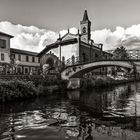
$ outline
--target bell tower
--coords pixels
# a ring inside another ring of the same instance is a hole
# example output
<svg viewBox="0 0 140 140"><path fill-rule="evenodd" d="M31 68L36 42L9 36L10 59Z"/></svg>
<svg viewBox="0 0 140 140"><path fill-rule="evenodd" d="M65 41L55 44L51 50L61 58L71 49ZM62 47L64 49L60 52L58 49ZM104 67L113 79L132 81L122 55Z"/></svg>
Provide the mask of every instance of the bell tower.
<svg viewBox="0 0 140 140"><path fill-rule="evenodd" d="M90 35L91 31L91 23L88 17L87 10L85 10L84 13L83 19L84 20L80 21L81 31L81 40L86 43L88 43L91 37L91 33Z"/></svg>

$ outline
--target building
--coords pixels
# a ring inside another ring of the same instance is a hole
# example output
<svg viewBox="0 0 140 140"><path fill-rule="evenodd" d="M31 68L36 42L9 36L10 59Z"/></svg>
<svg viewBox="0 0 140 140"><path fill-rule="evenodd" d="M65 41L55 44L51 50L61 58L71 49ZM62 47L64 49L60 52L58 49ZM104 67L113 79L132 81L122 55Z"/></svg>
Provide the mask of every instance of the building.
<svg viewBox="0 0 140 140"><path fill-rule="evenodd" d="M111 58L112 56L110 53L103 51L103 44L98 44L94 42L95 41L91 39L91 22L88 17L87 10L85 10L84 15L82 21L80 21L80 24L81 32L78 30L77 34L73 34L68 31L63 37L59 36L59 37L56 42L46 46L40 53L36 53L17 49L10 48L10 40L13 36L0 32L0 74L38 74L38 73L43 67L43 66L47 64L50 68L49 69L53 71L59 71L62 66L63 66L80 63L85 63L91 61L97 61L103 59L103 60ZM106 72L107 68L102 68L96 71L102 71Z"/></svg>
<svg viewBox="0 0 140 140"><path fill-rule="evenodd" d="M79 62L84 62L95 61L103 59L108 59L112 57L112 56L110 53L103 51L103 46L104 45L95 43L91 38L91 22L88 17L87 10L85 10L83 18L81 22L80 21L81 32L78 30L77 34L73 34L69 32L69 28L67 34L61 37L59 35L59 37L55 43L48 45L38 54L38 57L40 57L40 63L41 67L45 64L49 63L48 64L54 67L56 67L60 65L60 63L58 63L58 60L62 61L64 65L75 64ZM53 57L56 56L55 58Z"/></svg>
<svg viewBox="0 0 140 140"><path fill-rule="evenodd" d="M13 36L10 35L2 32L0 32L0 73L5 74L7 73L7 68L9 67L10 61L10 40Z"/></svg>
<svg viewBox="0 0 140 140"><path fill-rule="evenodd" d="M126 50L130 59L140 59L140 50L138 49L129 50L131 49L127 50ZM115 50L109 50L106 52L113 54L113 51Z"/></svg>
<svg viewBox="0 0 140 140"><path fill-rule="evenodd" d="M10 48L10 40L13 36L10 35L2 32L0 32L0 74L37 74L38 70L39 72L40 65L39 61L39 57L36 56L38 55L37 53L21 50Z"/></svg>
<svg viewBox="0 0 140 140"><path fill-rule="evenodd" d="M127 52L129 56L130 59L140 59L140 50L136 49L132 49L134 50L127 50Z"/></svg>
<svg viewBox="0 0 140 140"><path fill-rule="evenodd" d="M14 73L19 74L38 74L40 67L39 57L37 57L38 53L27 51L17 49L11 48L10 51L11 56L11 60L13 60L16 66L14 72Z"/></svg>

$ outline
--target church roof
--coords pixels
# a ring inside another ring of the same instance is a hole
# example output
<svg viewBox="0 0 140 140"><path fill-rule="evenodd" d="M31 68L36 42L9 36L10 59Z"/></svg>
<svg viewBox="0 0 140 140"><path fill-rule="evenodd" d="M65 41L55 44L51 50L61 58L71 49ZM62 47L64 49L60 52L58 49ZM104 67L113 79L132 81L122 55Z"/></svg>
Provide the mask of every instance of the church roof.
<svg viewBox="0 0 140 140"><path fill-rule="evenodd" d="M77 43L78 41L76 37L74 38L69 38L65 40L64 38L70 34L70 35L74 35L70 33L67 34L63 36L63 37L59 39L55 42L51 44L46 46L37 56L40 57L50 50L54 48L58 48L60 44L62 47L63 45L67 45ZM76 36L75 34L74 36Z"/></svg>
<svg viewBox="0 0 140 140"><path fill-rule="evenodd" d="M83 46L91 46L92 48L93 50L93 48L98 50L101 51L102 50L99 46L100 44L93 43L93 44L86 43L82 41L80 41L80 44Z"/></svg>
<svg viewBox="0 0 140 140"><path fill-rule="evenodd" d="M87 10L85 10L83 18L83 21L88 21L89 20L87 12Z"/></svg>

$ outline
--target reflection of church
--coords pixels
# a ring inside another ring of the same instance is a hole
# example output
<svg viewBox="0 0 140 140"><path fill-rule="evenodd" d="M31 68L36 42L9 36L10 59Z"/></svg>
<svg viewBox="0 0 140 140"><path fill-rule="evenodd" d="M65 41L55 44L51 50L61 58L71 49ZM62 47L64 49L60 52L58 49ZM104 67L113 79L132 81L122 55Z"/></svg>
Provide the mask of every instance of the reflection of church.
<svg viewBox="0 0 140 140"><path fill-rule="evenodd" d="M69 32L62 37L59 36L59 37L56 42L45 47L38 55L40 57L40 61L41 65L42 66L47 63L54 67L60 64L58 60L60 60L66 65L79 63L77 62L87 62L91 60L94 61L102 59L106 59L111 57L111 54L107 53L108 52L103 51L103 45L101 44L97 44L92 40L91 39L91 23L88 17L87 10L85 10L83 18L81 22L80 21L81 30L81 34L78 29L78 31L77 34L73 34L68 31ZM58 57L53 57L56 56Z"/></svg>

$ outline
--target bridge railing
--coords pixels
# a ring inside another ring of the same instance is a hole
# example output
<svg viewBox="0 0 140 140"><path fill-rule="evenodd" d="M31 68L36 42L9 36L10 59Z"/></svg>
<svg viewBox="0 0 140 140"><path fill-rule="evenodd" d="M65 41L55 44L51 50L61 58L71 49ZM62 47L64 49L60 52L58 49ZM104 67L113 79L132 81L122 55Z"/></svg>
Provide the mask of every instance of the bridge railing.
<svg viewBox="0 0 140 140"><path fill-rule="evenodd" d="M65 66L71 66L77 64L79 64L80 63L79 58L79 57L72 56L72 57L66 60L65 62Z"/></svg>
<svg viewBox="0 0 140 140"><path fill-rule="evenodd" d="M93 62L108 61L126 61L132 64L133 66L135 60L135 62L140 62L140 60L134 59L118 59L108 58L104 58L92 59L84 61L80 61L79 57L74 57L73 55L72 57L66 60L65 63L65 68L70 66L86 64Z"/></svg>

